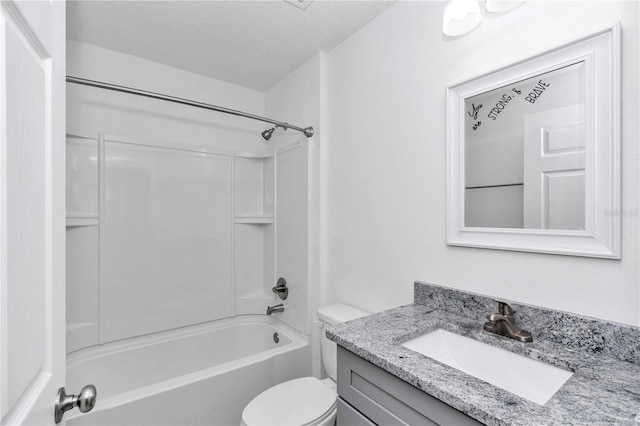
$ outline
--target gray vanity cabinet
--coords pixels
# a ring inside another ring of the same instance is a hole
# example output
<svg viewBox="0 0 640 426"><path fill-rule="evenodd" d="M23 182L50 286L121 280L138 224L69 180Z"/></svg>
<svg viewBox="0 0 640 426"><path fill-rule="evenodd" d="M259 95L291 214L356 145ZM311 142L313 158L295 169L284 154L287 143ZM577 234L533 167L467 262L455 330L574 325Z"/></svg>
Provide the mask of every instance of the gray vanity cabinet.
<svg viewBox="0 0 640 426"><path fill-rule="evenodd" d="M337 382L339 399L338 400L337 426L384 425L450 425L461 426L482 424L442 402L343 348L338 345L338 363Z"/></svg>

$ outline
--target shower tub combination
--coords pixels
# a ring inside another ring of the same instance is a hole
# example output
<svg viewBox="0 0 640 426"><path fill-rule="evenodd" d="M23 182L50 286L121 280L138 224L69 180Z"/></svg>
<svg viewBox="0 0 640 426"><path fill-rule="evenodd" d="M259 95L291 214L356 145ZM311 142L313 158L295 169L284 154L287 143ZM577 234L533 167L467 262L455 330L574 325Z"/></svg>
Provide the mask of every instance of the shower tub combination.
<svg viewBox="0 0 640 426"><path fill-rule="evenodd" d="M240 425L241 412L253 397L277 383L309 374L310 349L307 340L293 329L279 321L262 316L240 316L213 322L107 344L74 352L67 357L67 389L78 390L88 383L95 384L98 394L96 406L90 413L69 412L65 418L68 425Z"/></svg>
<svg viewBox="0 0 640 426"><path fill-rule="evenodd" d="M297 307L287 312L287 322L302 331L308 327L307 238L300 238L307 228L309 148L306 140L271 149L255 144L256 153L246 147L255 145L245 132L225 123L206 140L202 139L203 123L187 117L184 111L159 106L147 114L145 105L129 97L105 101L95 90L78 90L77 84L216 111L270 123L274 127L262 135L268 140L276 128L293 129L310 138L312 130L214 105L68 76L70 114L71 125L67 137L68 192L67 201L67 266L67 391L76 393L88 383L97 386L97 403L91 412L69 411L64 419L68 425L240 425L242 409L257 395L276 384L311 373L311 351L307 338L281 322L263 314L266 305L273 300L270 283L281 274L275 258L287 258L287 277L300 284L289 302ZM131 129L132 136L105 134L101 129L113 127L114 118L104 112L105 105L110 109L122 107L122 129ZM174 122L179 126L168 133L181 134L177 141L156 140L154 136ZM227 146L238 140L248 151L236 151ZM153 128L151 134L141 138L139 133ZM210 127L218 127L222 124L212 120ZM188 140L192 132L197 141ZM132 241L131 234L142 236Z"/></svg>

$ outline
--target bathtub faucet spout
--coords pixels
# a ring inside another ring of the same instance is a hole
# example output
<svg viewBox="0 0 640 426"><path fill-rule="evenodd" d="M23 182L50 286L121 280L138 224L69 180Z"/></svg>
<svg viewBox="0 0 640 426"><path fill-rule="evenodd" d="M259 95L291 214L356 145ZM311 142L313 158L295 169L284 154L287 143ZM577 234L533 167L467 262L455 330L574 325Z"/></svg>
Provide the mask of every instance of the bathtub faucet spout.
<svg viewBox="0 0 640 426"><path fill-rule="evenodd" d="M277 304L279 305L269 306L267 308L266 315L270 315L273 313L279 313L284 311L284 305L282 304Z"/></svg>

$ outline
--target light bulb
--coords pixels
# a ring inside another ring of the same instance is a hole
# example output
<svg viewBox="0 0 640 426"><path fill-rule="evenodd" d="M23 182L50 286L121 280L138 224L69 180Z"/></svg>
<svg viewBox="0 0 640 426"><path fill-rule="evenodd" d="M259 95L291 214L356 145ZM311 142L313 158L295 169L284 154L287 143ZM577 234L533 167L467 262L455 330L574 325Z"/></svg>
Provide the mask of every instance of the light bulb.
<svg viewBox="0 0 640 426"><path fill-rule="evenodd" d="M456 36L464 34L476 28L482 19L479 5L476 0L451 0L445 8L443 16L443 26L442 30L445 35L452 36Z"/></svg>

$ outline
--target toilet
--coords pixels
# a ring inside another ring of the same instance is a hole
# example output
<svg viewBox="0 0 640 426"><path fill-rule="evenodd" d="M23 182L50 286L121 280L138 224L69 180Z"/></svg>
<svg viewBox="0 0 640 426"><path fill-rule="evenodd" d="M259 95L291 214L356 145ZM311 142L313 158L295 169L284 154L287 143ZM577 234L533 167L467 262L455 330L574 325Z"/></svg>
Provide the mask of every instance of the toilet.
<svg viewBox="0 0 640 426"><path fill-rule="evenodd" d="M325 337L325 324L333 325L366 316L368 313L348 305L339 303L319 308L317 314L321 331L321 356L328 378L321 380L314 377L306 377L295 379L279 384L268 389L257 396L244 408L242 415L241 426L331 426L335 424L336 416L336 396L337 351L336 344Z"/></svg>

